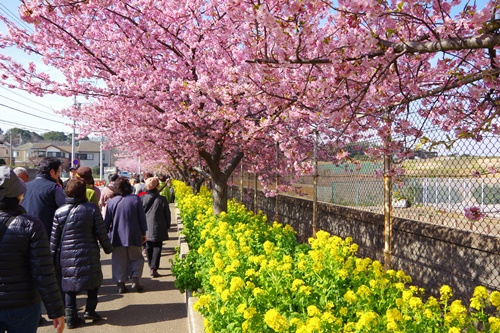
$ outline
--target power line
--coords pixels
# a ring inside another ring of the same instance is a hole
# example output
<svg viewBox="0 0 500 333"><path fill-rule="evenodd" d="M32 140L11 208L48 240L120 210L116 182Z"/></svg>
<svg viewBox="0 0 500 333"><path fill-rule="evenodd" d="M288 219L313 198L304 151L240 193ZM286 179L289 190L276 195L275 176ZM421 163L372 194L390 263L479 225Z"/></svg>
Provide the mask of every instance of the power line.
<svg viewBox="0 0 500 333"><path fill-rule="evenodd" d="M41 109L34 108L31 106L20 102L14 99L12 99L8 97L1 95L0 96L1 97L2 97L9 100L21 105L25 106L32 109L48 115L51 116L56 117L62 119L66 119L66 118L40 110Z"/></svg>
<svg viewBox="0 0 500 333"><path fill-rule="evenodd" d="M22 113L27 114L31 116L46 120L56 123L62 124L67 126L69 124L67 123L66 123L50 119L36 115L30 113L25 111L20 110L16 108L8 106L4 104L0 103L0 106L4 106L5 107Z"/></svg>
<svg viewBox="0 0 500 333"><path fill-rule="evenodd" d="M50 131L58 132L62 132L60 131L55 131L50 129L40 128L23 124L19 124L19 123L1 120L0 119L0 123L6 124L7 125L12 126L23 129L27 130L45 132L52 132ZM67 134L71 134L71 132L63 132L61 133Z"/></svg>
<svg viewBox="0 0 500 333"><path fill-rule="evenodd" d="M33 31L32 27L18 17L3 4L0 3L0 6L4 7L4 9L0 8L1 12L2 11L8 16L12 19L12 21L23 27L30 32L34 32Z"/></svg>
<svg viewBox="0 0 500 333"><path fill-rule="evenodd" d="M5 90L11 94L14 94L35 104L39 105L52 111L54 110L50 107L41 103L31 99L18 93L11 89L6 88L0 85L0 88Z"/></svg>

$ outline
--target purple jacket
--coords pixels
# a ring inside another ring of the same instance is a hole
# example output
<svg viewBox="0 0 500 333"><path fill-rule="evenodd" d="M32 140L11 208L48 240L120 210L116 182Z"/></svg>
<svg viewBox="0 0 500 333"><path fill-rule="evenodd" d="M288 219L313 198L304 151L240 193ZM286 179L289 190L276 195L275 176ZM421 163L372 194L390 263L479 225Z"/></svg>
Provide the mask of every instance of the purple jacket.
<svg viewBox="0 0 500 333"><path fill-rule="evenodd" d="M115 247L142 246L142 236L146 234L147 228L146 218L141 198L136 195L130 194L131 195L122 196L118 195L109 200L106 205L105 224L107 228L109 237L114 248Z"/></svg>

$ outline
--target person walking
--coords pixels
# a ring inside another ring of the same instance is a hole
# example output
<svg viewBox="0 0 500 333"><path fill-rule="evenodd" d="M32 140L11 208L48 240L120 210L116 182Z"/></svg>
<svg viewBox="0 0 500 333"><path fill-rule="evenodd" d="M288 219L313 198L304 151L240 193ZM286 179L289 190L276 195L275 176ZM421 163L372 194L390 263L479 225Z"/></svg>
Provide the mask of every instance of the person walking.
<svg viewBox="0 0 500 333"><path fill-rule="evenodd" d="M170 192L171 186L171 182L169 185L168 180L169 180L166 175L161 174L161 175L158 176L159 183L158 187L160 192L160 195L165 197L166 198L168 203L174 202L171 199L171 190Z"/></svg>
<svg viewBox="0 0 500 333"><path fill-rule="evenodd" d="M129 291L124 284L131 278L132 283L131 287L133 291L140 292L144 290L140 282L144 266L144 258L141 251L142 245L146 239L147 224L144 210L141 199L136 195L132 194L132 187L128 178L121 176L115 181L115 196L109 200L106 206L105 222L109 237L114 248L112 255L112 273L113 279L117 284L119 294Z"/></svg>
<svg viewBox="0 0 500 333"><path fill-rule="evenodd" d="M81 179L71 179L66 186L67 203L56 210L54 218L50 242L50 250L56 267L56 271L60 279L61 290L65 293L65 305L66 323L69 329L78 327L81 323L76 304L77 294L83 291L87 291L87 298L84 319L90 319L94 321L101 320L101 316L95 311L98 303L98 290L103 281L103 277L100 260L100 243L105 253L111 253L113 249L106 231L105 225L98 207L93 203L88 202L86 196L86 182Z"/></svg>
<svg viewBox="0 0 500 333"><path fill-rule="evenodd" d="M49 243L44 224L37 218L23 213L19 205L19 197L25 193L26 185L11 169L3 165L0 169L0 299L0 332L13 332L36 333L41 314L41 300L43 300L49 318L53 320L53 325L58 333L62 333L64 329L64 307L60 291L57 282L54 267L49 249Z"/></svg>
<svg viewBox="0 0 500 333"><path fill-rule="evenodd" d="M62 163L59 159L51 157L46 157L40 161L39 168L35 179L26 183L26 191L20 205L25 209L28 214L39 218L43 223L45 227L47 237L50 237L53 219L56 209L64 204L66 196L58 182L60 176Z"/></svg>
<svg viewBox="0 0 500 333"><path fill-rule="evenodd" d="M163 242L164 241L169 239L168 230L171 224L171 216L168 202L166 198L160 195L158 188L159 180L155 177L146 179L144 187L146 191L145 195L141 197L146 217L147 225L146 242L145 246L148 264L150 269L150 275L155 278L161 276L158 272Z"/></svg>
<svg viewBox="0 0 500 333"><path fill-rule="evenodd" d="M14 170L14 171L18 177L20 179L25 183L29 181L29 174L26 168L22 167L16 167Z"/></svg>
<svg viewBox="0 0 500 333"><path fill-rule="evenodd" d="M108 200L114 196L115 188L114 183L117 179L119 177L118 173L114 173L114 174L109 175L108 180L109 180L108 185L103 188L101 192L101 195L99 201L99 207L104 217L105 215L105 208Z"/></svg>
<svg viewBox="0 0 500 333"><path fill-rule="evenodd" d="M76 178L77 168L73 166L69 168L69 178L63 182L63 188L64 190L66 186L68 181L71 179L75 179Z"/></svg>
<svg viewBox="0 0 500 333"><path fill-rule="evenodd" d="M86 184L87 188L86 189L86 196L88 201L94 203L97 207L99 203L99 200L96 192L94 189L94 179L92 175L92 171L90 167L84 166L82 166L77 169L77 178L80 178L84 180Z"/></svg>

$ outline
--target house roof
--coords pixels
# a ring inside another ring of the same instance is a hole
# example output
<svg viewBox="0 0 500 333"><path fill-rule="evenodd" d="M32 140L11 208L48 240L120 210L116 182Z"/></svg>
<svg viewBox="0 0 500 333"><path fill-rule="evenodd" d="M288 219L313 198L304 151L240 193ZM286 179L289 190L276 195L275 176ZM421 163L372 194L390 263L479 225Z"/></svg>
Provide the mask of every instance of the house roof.
<svg viewBox="0 0 500 333"><path fill-rule="evenodd" d="M15 147L13 148L16 150L28 150L32 148L33 144L34 143L29 142Z"/></svg>
<svg viewBox="0 0 500 333"><path fill-rule="evenodd" d="M33 143L29 142L18 146L13 148L16 150L28 150L39 149L44 150L50 147L53 147L65 152L71 153L72 149L72 145L67 145L48 142L39 142ZM93 141L83 140L79 142L78 146L75 146L75 152L100 152L100 141Z"/></svg>
<svg viewBox="0 0 500 333"><path fill-rule="evenodd" d="M99 152L100 150L100 142L98 141L93 141L83 140L79 142L78 150L76 151L81 152Z"/></svg>

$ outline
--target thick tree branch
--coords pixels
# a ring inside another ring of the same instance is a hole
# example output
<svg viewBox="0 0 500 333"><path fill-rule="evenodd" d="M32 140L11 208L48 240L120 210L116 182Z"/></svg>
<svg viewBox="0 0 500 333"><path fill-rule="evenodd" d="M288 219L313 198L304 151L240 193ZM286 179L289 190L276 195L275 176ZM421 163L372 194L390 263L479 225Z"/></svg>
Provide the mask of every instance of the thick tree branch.
<svg viewBox="0 0 500 333"><path fill-rule="evenodd" d="M359 57L353 58L345 58L348 61L358 60L366 57L373 58L385 55L388 51L392 49L392 53L400 54L427 53L431 53L449 51L455 51L473 49L490 49L500 44L500 34L489 33L465 38L453 38L422 42L414 42L394 43L380 39L378 44L382 49L375 52L371 52ZM329 59L325 58L318 58L314 59L290 59L285 63L294 64L329 64L333 62ZM266 59L258 58L251 60L246 60L247 63L270 64L280 64L276 59Z"/></svg>

